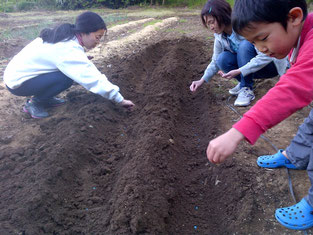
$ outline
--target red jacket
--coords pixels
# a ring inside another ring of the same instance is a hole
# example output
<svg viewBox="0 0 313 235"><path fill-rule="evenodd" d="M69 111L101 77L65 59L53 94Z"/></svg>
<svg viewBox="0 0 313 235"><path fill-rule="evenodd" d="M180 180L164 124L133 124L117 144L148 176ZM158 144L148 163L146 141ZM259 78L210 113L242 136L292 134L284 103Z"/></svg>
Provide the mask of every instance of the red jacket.
<svg viewBox="0 0 313 235"><path fill-rule="evenodd" d="M298 110L310 104L313 99L313 20L313 13L310 13L305 20L301 34L300 47L296 61L292 66L280 79L275 86L266 93L249 111L245 113L242 119L233 125L233 127L243 134L249 143L254 144L262 133L279 123Z"/></svg>

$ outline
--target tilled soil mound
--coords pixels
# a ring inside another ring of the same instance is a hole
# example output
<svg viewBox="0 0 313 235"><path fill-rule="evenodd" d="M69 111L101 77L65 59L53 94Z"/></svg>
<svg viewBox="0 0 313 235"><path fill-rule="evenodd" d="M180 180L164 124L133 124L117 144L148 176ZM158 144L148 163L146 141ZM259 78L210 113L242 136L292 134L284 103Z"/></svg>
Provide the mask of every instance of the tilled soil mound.
<svg viewBox="0 0 313 235"><path fill-rule="evenodd" d="M42 120L25 119L25 126L38 122L41 135L34 135L33 145L23 148L6 148L1 153L1 159L4 163L1 168L1 187L4 193L0 197L1 201L6 203L6 209L1 211L0 218L5 224L3 234L107 234L170 234L174 233L189 234L199 230L214 233L221 231L227 232L230 221L241 214L236 205L232 203L244 197L243 193L229 186L220 190L234 190L231 196L216 194L213 190L216 179L207 175L210 167L205 158L205 148L208 139L212 138L218 125L216 118L219 109L216 104L214 96L210 95L209 90L204 89L196 96L192 96L188 89L190 78L197 79L205 68L208 59L203 50L204 45L200 42L192 39L183 38L179 40L163 41L149 47L140 54L136 54L123 62L117 59L111 62L110 69L106 72L121 89L123 95L138 104L133 112L128 112L96 95L87 92L77 85L67 91L68 104L53 111L53 117ZM216 204L228 213L227 218L221 219L222 214L215 208ZM199 198L199 194L203 201L198 202L192 199ZM209 198L213 203L206 203Z"/></svg>

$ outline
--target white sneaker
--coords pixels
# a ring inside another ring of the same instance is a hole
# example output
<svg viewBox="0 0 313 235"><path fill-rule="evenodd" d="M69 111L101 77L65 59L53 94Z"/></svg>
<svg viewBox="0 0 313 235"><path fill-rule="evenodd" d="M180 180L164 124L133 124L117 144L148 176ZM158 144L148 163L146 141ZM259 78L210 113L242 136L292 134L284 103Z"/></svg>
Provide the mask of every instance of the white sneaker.
<svg viewBox="0 0 313 235"><path fill-rule="evenodd" d="M238 83L235 87L229 90L229 93L232 95L238 95L240 91L240 83Z"/></svg>
<svg viewBox="0 0 313 235"><path fill-rule="evenodd" d="M234 105L237 106L248 106L251 102L251 101L255 99L255 97L254 93L251 89L247 87L243 87L240 91L236 100L235 101Z"/></svg>

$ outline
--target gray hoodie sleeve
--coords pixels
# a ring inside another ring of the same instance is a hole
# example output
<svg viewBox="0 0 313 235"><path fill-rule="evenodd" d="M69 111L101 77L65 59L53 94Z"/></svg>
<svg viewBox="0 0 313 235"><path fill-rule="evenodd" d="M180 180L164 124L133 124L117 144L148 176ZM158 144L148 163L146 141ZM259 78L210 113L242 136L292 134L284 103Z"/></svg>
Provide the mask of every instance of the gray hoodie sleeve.
<svg viewBox="0 0 313 235"><path fill-rule="evenodd" d="M210 63L207 67L202 78L203 79L207 82L209 82L213 76L217 73L219 69L217 65L217 59L219 55L219 54L223 52L223 46L220 40L215 36L213 54L212 59Z"/></svg>
<svg viewBox="0 0 313 235"><path fill-rule="evenodd" d="M266 55L267 54L262 53L255 48L257 55L253 58L245 65L239 68L239 69L241 73L244 77L248 75L249 74L256 72L260 70L267 65L273 61L273 58Z"/></svg>

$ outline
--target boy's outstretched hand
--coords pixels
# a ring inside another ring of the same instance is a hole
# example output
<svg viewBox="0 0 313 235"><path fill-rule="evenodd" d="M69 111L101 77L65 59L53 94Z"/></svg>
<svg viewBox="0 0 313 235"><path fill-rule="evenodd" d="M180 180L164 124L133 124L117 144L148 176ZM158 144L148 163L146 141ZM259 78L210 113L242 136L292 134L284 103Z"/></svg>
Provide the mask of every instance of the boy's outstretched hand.
<svg viewBox="0 0 313 235"><path fill-rule="evenodd" d="M119 105L124 106L122 107L126 108L131 111L135 105L132 101L124 99L124 100L119 103Z"/></svg>
<svg viewBox="0 0 313 235"><path fill-rule="evenodd" d="M232 154L236 149L237 145L245 138L239 131L232 127L229 131L216 138L211 141L210 142L207 149L207 157L209 161L216 164L221 163L226 160L226 158Z"/></svg>

